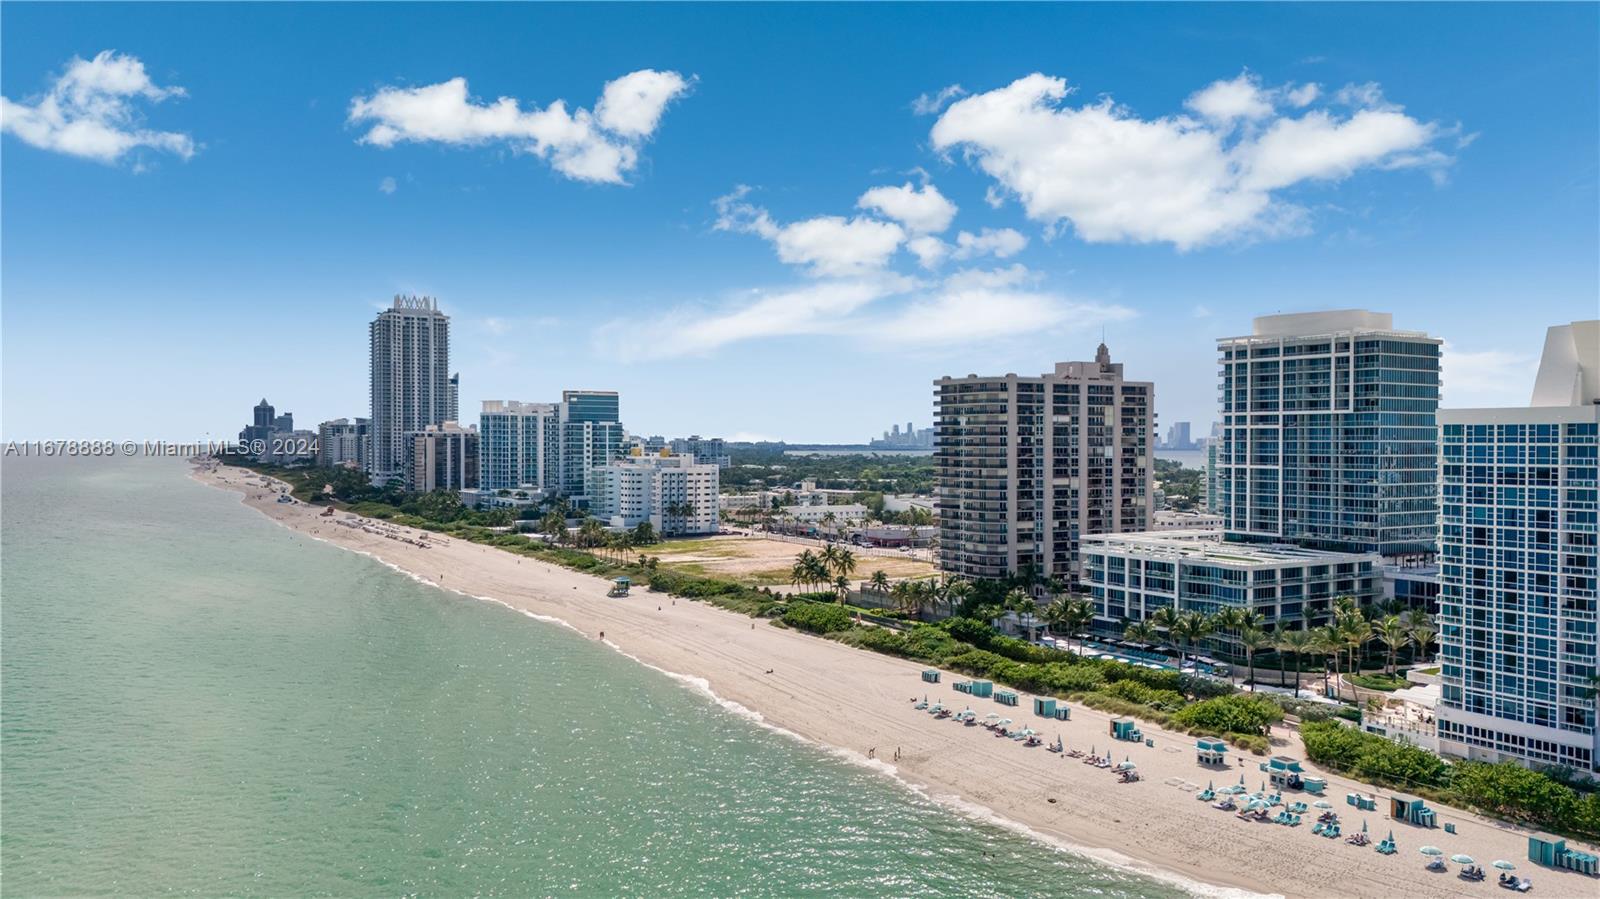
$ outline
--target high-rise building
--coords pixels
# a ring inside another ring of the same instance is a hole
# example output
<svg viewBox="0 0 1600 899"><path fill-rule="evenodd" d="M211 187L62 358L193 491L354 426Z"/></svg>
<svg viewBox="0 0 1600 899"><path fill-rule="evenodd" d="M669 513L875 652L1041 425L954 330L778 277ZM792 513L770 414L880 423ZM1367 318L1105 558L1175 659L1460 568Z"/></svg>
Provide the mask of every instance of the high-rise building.
<svg viewBox="0 0 1600 899"><path fill-rule="evenodd" d="M286 412L282 414L275 416L272 421L272 430L287 432L295 430L292 413Z"/></svg>
<svg viewBox="0 0 1600 899"><path fill-rule="evenodd" d="M509 490L526 489L558 491L562 484L560 415L557 404L507 401L484 401L480 415L481 487L486 490Z"/></svg>
<svg viewBox="0 0 1600 899"><path fill-rule="evenodd" d="M1164 448L1176 450L1186 450L1192 448L1191 429L1191 422L1182 421L1172 424L1168 431Z"/></svg>
<svg viewBox="0 0 1600 899"><path fill-rule="evenodd" d="M365 418L356 418L353 423L349 419L342 418L320 423L318 427L318 449L317 464L326 467L341 465L352 465L365 469L370 440L369 421Z"/></svg>
<svg viewBox="0 0 1600 899"><path fill-rule="evenodd" d="M1228 539L1253 542L1290 542L1311 548L1387 555L1426 554L1434 551L1437 513L1437 421L1440 340L1419 331L1394 331L1390 314L1353 310L1266 316L1255 319L1252 335L1220 339L1222 435L1217 461L1217 511L1225 517Z"/></svg>
<svg viewBox="0 0 1600 899"><path fill-rule="evenodd" d="M1029 570L1076 585L1082 576L1079 540L1083 535L1146 530L1152 521L1154 490L1150 440L1155 424L1153 383L1125 380L1121 363L1113 363L1103 343L1092 362L1064 362L1041 376L947 377L936 381L935 466L941 566L949 574L989 580Z"/></svg>
<svg viewBox="0 0 1600 899"><path fill-rule="evenodd" d="M404 435L449 421L452 398L449 370L449 317L439 311L436 298L396 295L391 308L381 312L369 326L370 349L371 451L369 470L378 484L402 475L412 467Z"/></svg>
<svg viewBox="0 0 1600 899"><path fill-rule="evenodd" d="M619 395L614 391L565 390L559 407L560 423L562 434L561 460L562 468L562 492L574 498L587 498L594 470L616 458L620 453L624 432L620 419Z"/></svg>
<svg viewBox="0 0 1600 899"><path fill-rule="evenodd" d="M264 398L253 408L253 426L258 428L271 429L275 418L275 408Z"/></svg>
<svg viewBox="0 0 1600 899"><path fill-rule="evenodd" d="M728 468L731 464L731 458L727 450L725 440L721 438L705 438L698 435L692 435L687 438L674 438L669 445L671 452L676 455L684 455L692 457L697 464L705 464L716 465L720 468ZM647 441L644 445L647 453L651 447Z"/></svg>
<svg viewBox="0 0 1600 899"><path fill-rule="evenodd" d="M458 490L479 488L480 439L477 428L471 426L464 428L451 420L438 425L430 425L418 431L407 432L403 438L410 464L406 474L406 483L410 490L421 493L437 490Z"/></svg>
<svg viewBox="0 0 1600 899"><path fill-rule="evenodd" d="M611 526L631 528L648 520L659 535L665 536L716 533L719 527L719 467L714 464L699 464L689 455L645 455L641 452L596 467L591 478L590 507L593 515Z"/></svg>
<svg viewBox="0 0 1600 899"><path fill-rule="evenodd" d="M449 375L448 379L447 420L452 421L459 421L459 373Z"/></svg>
<svg viewBox="0 0 1600 899"><path fill-rule="evenodd" d="M1594 679L1597 669L1597 487L1600 483L1600 321L1590 320L1549 329L1530 407L1441 410L1441 507L1439 542L1439 626L1441 699L1436 713L1441 750L1472 759L1600 770Z"/></svg>
<svg viewBox="0 0 1600 899"><path fill-rule="evenodd" d="M241 430L239 434L239 442L247 451L251 451L253 446L259 446L264 449L274 429L275 409L264 397L253 409L252 423Z"/></svg>

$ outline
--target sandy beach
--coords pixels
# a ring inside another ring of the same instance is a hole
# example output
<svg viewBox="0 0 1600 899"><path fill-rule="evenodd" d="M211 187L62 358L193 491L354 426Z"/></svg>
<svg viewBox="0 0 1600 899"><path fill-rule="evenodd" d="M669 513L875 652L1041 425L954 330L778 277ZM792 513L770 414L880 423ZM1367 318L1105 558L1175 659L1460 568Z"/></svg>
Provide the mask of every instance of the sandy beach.
<svg viewBox="0 0 1600 899"><path fill-rule="evenodd" d="M1427 873L1419 847L1428 844L1473 856L1481 866L1505 858L1534 883L1533 896L1591 897L1600 894L1600 882L1569 872L1540 868L1527 861L1526 831L1498 825L1466 812L1438 806L1439 822L1455 824L1457 835L1391 821L1381 792L1328 773L1327 795L1348 836L1367 822L1374 843L1393 830L1400 852L1391 856L1311 834L1316 808L1299 827L1247 822L1195 799L1197 789L1236 783L1242 772L1252 792L1263 782L1258 757L1230 755L1226 769L1208 769L1196 764L1193 738L1140 725L1155 747L1109 740L1107 715L1074 705L1069 723L1034 718L1026 694L1016 710L956 693L950 684L962 677L946 672L941 685L923 684L918 664L873 654L697 603L638 590L625 599L606 598L606 581L484 546L453 540L422 546L336 523L350 516L320 517L321 508L284 503L253 472L226 467L194 474L202 483L239 492L247 504L294 531L370 556L443 588L561 621L631 657L714 695L724 706L868 765L966 813L987 817L1098 859L1178 883L1196 894L1389 897L1502 896L1491 867L1487 881L1470 883L1451 873ZM1122 785L1111 772L914 710L912 700L926 695L949 705L1002 714L1040 729L1049 741L1059 733L1069 749L1110 751L1136 762L1144 780ZM1357 812L1343 801L1351 790L1379 795L1379 811ZM1304 760L1303 747L1279 730L1275 752Z"/></svg>

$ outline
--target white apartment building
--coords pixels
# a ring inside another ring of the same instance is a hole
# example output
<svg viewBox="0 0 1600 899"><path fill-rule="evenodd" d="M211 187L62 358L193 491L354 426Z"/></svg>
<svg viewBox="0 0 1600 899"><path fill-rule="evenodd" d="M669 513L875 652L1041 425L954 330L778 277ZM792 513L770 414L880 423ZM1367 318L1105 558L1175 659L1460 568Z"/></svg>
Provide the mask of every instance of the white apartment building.
<svg viewBox="0 0 1600 899"><path fill-rule="evenodd" d="M558 491L561 487L562 469L561 462L562 440L561 422L558 404L508 401L484 401L480 415L480 481L484 490Z"/></svg>
<svg viewBox="0 0 1600 899"><path fill-rule="evenodd" d="M692 457L666 454L649 456L641 454L626 457L593 468L589 482L593 488L589 495L592 515L614 528L632 528L648 521L660 536L676 536L717 533L720 521L718 500L720 472L719 466L697 464Z"/></svg>
<svg viewBox="0 0 1600 899"><path fill-rule="evenodd" d="M1436 713L1441 751L1476 760L1516 760L1526 764L1600 771L1600 755L1593 679L1597 670L1597 510L1600 494L1600 321L1590 320L1549 328L1530 407L1441 410L1441 498L1438 614L1442 696Z"/></svg>
<svg viewBox="0 0 1600 899"><path fill-rule="evenodd" d="M1155 531L1205 531L1214 533L1220 538L1225 520L1219 515L1207 512L1171 510L1164 509L1155 511L1150 530Z"/></svg>
<svg viewBox="0 0 1600 899"><path fill-rule="evenodd" d="M318 453L317 464L324 467L349 466L365 469L370 446L369 419L357 418L352 423L349 419L341 418L320 423L318 427Z"/></svg>
<svg viewBox="0 0 1600 899"><path fill-rule="evenodd" d="M1121 363L1113 363L1103 343L1092 362L1060 362L1053 372L1038 376L948 377L936 381L935 452L941 566L948 574L977 579L1000 579L1028 568L1075 586L1081 581L1080 537L1092 534L1147 530L1154 514L1154 485L1150 438L1155 422L1153 383L1126 380Z"/></svg>
<svg viewBox="0 0 1600 899"><path fill-rule="evenodd" d="M367 467L375 482L380 484L404 475L411 466L404 435L452 420L451 407L455 396L449 372L449 318L438 309L437 300L431 297L395 296L392 308L382 311L369 326L370 351L371 451Z"/></svg>

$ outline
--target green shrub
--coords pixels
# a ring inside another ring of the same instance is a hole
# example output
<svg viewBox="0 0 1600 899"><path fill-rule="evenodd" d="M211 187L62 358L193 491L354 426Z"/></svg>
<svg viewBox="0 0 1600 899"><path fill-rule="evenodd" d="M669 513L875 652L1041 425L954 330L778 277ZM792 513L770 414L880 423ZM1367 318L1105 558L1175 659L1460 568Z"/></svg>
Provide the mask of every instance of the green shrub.
<svg viewBox="0 0 1600 899"><path fill-rule="evenodd" d="M791 601L787 607L781 619L788 625L817 634L828 634L849 629L854 626L853 619L847 610L835 604L798 601Z"/></svg>
<svg viewBox="0 0 1600 899"><path fill-rule="evenodd" d="M1273 702L1254 696L1236 694L1206 700L1188 705L1177 711L1173 718L1174 724L1191 731L1201 731L1212 734L1227 734L1264 735L1268 725L1283 718L1283 710Z"/></svg>

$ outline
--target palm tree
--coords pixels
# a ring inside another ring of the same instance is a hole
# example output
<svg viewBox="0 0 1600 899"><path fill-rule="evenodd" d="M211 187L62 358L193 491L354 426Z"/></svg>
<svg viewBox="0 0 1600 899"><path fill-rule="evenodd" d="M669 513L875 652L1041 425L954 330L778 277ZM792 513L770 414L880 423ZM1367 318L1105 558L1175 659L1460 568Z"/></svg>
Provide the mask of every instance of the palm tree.
<svg viewBox="0 0 1600 899"><path fill-rule="evenodd" d="M1153 643L1158 637L1155 627L1147 621L1139 621L1128 624L1125 628L1123 634L1125 640L1138 643Z"/></svg>
<svg viewBox="0 0 1600 899"><path fill-rule="evenodd" d="M1409 643L1411 638L1398 615L1389 615L1380 620L1373 622L1373 630L1378 639L1388 647L1386 673L1394 674L1396 657L1399 650Z"/></svg>
<svg viewBox="0 0 1600 899"><path fill-rule="evenodd" d="M839 603L843 605L849 592L850 584L849 578L841 573L834 581L833 585L839 596Z"/></svg>
<svg viewBox="0 0 1600 899"><path fill-rule="evenodd" d="M1064 633L1069 636L1079 631L1093 620L1093 605L1086 600L1063 597L1050 603L1044 610L1044 617L1051 630L1059 634Z"/></svg>
<svg viewBox="0 0 1600 899"><path fill-rule="evenodd" d="M831 573L837 569L839 559L838 556L839 549L835 545L831 544L826 545L817 557L823 566Z"/></svg>
<svg viewBox="0 0 1600 899"><path fill-rule="evenodd" d="M1337 626L1342 639L1349 654L1349 673L1353 675L1359 672L1362 648L1372 635L1367 621L1355 610L1341 611ZM1351 683L1352 699L1356 698L1354 682Z"/></svg>
<svg viewBox="0 0 1600 899"><path fill-rule="evenodd" d="M1238 639L1246 657L1249 672L1248 679L1254 693L1253 676L1253 664L1256 653L1273 648L1275 642L1272 635L1258 627L1251 625L1247 625L1241 629Z"/></svg>
<svg viewBox="0 0 1600 899"><path fill-rule="evenodd" d="M869 584L872 590L881 594L887 594L890 588L890 583L887 575L881 568L874 571L869 580Z"/></svg>
<svg viewBox="0 0 1600 899"><path fill-rule="evenodd" d="M1336 625L1330 624L1314 630L1312 650L1324 656L1324 674L1325 688L1329 680L1337 670L1339 657L1344 647L1344 640Z"/></svg>
<svg viewBox="0 0 1600 899"><path fill-rule="evenodd" d="M1427 646L1437 637L1437 628L1431 617L1424 611L1419 611L1408 613L1406 624L1409 636L1417 648L1418 662L1427 662Z"/></svg>
<svg viewBox="0 0 1600 899"><path fill-rule="evenodd" d="M1199 612L1190 612L1179 618L1172 631L1182 642L1183 646L1189 647L1201 640L1211 631L1211 624L1207 617ZM1180 647L1179 663L1181 668L1184 659L1183 648Z"/></svg>
<svg viewBox="0 0 1600 899"><path fill-rule="evenodd" d="M972 596L975 589L970 581L958 578L949 581L944 590L947 605L952 615L957 606L964 606Z"/></svg>
<svg viewBox="0 0 1600 899"><path fill-rule="evenodd" d="M1277 641L1277 648L1282 652L1292 653L1294 658L1295 674L1295 686L1294 697L1299 699L1301 667L1301 654L1307 651L1312 644L1313 638L1310 632L1303 630L1295 630L1281 633Z"/></svg>
<svg viewBox="0 0 1600 899"><path fill-rule="evenodd" d="M1173 642L1173 630L1179 619L1179 614L1173 606L1164 606L1157 609L1147 617L1150 623L1165 634L1165 639L1169 642Z"/></svg>
<svg viewBox="0 0 1600 899"><path fill-rule="evenodd" d="M844 548L839 548L835 555L834 570L839 576L848 577L854 573L857 567L857 561L852 551Z"/></svg>
<svg viewBox="0 0 1600 899"><path fill-rule="evenodd" d="M566 520L560 512L553 509L540 520L539 531L550 537L552 541L559 544L565 540L568 535L566 524Z"/></svg>

